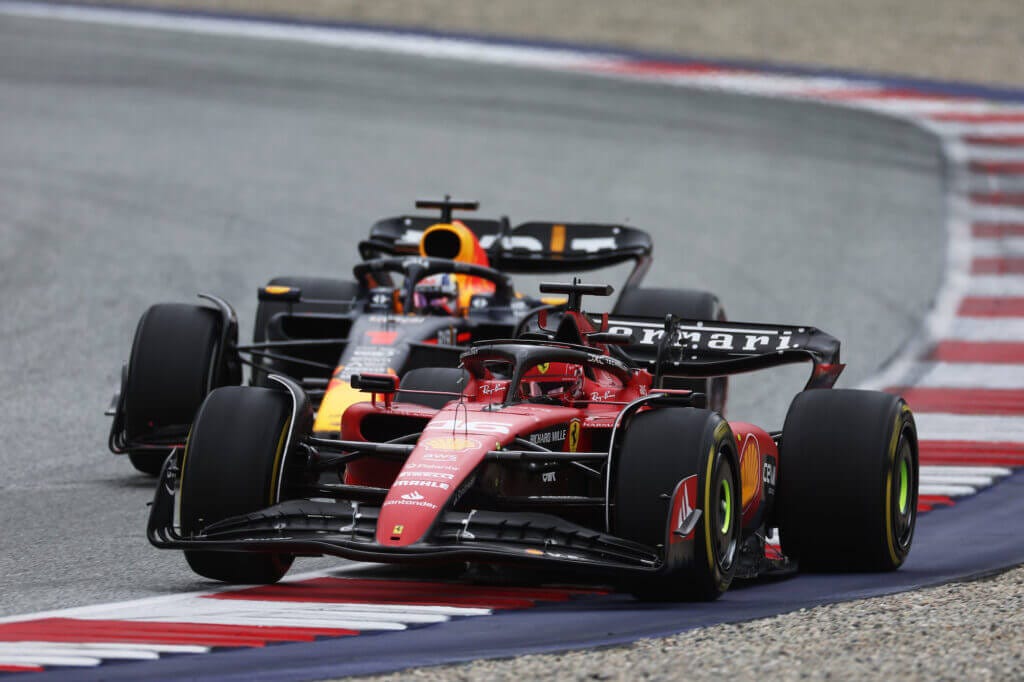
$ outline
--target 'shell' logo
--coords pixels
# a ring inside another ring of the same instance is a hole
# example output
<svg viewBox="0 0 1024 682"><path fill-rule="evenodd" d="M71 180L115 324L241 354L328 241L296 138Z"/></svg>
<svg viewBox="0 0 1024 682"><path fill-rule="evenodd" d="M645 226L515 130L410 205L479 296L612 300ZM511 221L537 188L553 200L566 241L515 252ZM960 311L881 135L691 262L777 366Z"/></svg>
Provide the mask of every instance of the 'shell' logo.
<svg viewBox="0 0 1024 682"><path fill-rule="evenodd" d="M481 447L481 443L474 439L459 437L436 437L424 440L424 445L429 449L440 451L457 452Z"/></svg>

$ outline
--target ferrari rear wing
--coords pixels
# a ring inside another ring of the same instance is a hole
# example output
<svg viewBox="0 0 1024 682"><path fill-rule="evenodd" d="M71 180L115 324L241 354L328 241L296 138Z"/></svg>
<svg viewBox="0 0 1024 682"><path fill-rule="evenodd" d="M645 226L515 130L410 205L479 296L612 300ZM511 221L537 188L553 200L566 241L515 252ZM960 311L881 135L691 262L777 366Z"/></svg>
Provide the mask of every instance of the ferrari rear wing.
<svg viewBox="0 0 1024 682"><path fill-rule="evenodd" d="M603 268L630 261L637 263L625 287L636 286L650 266L653 244L651 237L642 230L624 225L589 223L528 222L512 227L505 217L501 220L479 219L460 219L476 236L488 255L491 267L510 273L533 274L575 273ZM386 255L419 254L419 245L423 232L438 221L437 217L414 216L399 216L378 221L371 229L369 239L359 244L362 257L368 259Z"/></svg>
<svg viewBox="0 0 1024 682"><path fill-rule="evenodd" d="M600 340L604 342L610 333L623 337L616 345L634 362L647 365L656 376L655 385L660 385L660 378L665 376L698 378L734 374L801 362L812 362L813 370L806 388L831 388L845 366L840 362L840 341L815 327L737 322L686 320L670 315L663 319L614 315L607 318L607 331ZM592 317L595 328L602 328L603 317Z"/></svg>

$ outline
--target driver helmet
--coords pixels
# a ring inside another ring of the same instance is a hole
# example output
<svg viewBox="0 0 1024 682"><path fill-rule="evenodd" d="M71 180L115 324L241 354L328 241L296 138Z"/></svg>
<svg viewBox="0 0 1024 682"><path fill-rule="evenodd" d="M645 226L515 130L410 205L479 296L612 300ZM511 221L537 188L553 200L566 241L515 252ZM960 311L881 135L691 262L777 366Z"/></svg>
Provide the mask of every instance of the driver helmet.
<svg viewBox="0 0 1024 682"><path fill-rule="evenodd" d="M454 275L447 273L439 273L426 278L417 283L414 290L414 304L417 310L423 310L451 315L455 315L458 311L459 285Z"/></svg>
<svg viewBox="0 0 1024 682"><path fill-rule="evenodd" d="M553 362L539 364L533 367L524 374L520 383L520 390L524 399L545 398L567 402L578 399L583 396L583 381L584 375L582 366L577 364Z"/></svg>

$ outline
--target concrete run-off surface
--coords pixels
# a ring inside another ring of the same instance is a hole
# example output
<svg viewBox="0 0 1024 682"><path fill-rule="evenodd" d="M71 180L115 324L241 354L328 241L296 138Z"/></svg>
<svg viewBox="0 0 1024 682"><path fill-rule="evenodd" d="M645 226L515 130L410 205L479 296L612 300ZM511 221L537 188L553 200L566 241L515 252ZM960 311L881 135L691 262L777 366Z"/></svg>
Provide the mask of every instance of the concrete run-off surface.
<svg viewBox="0 0 1024 682"><path fill-rule="evenodd" d="M764 0L648 0L640 3L609 0L458 0L300 0L115 0L95 3L157 7L173 7L237 13L273 13L279 15L574 42L733 59L749 59L1008 85L1024 85L1024 5L1018 0L863 0L855 3L838 0L787 0L781 3Z"/></svg>

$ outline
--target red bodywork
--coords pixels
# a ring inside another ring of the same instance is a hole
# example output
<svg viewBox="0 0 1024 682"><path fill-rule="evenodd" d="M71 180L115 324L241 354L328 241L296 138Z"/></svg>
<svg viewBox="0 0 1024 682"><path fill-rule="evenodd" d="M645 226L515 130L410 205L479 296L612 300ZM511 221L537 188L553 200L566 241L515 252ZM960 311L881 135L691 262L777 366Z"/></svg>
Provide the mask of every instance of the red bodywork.
<svg viewBox="0 0 1024 682"><path fill-rule="evenodd" d="M404 547L422 541L443 510L452 508L453 498L468 489L470 476L479 470L487 452L515 447L515 441L536 434L556 434L561 442L545 441L545 446L554 451L580 452L607 447L614 426L624 406L651 393L653 375L642 369L633 369L628 380L598 368L578 377L579 383L574 388L577 400L567 395L562 404L513 403L498 410L491 409L505 401L510 390L526 390L522 387L512 387L507 379L469 377L461 400L454 400L439 411L409 402L365 402L352 405L343 415L341 438L353 441L380 441L379 428L391 420L406 420L406 429L423 433L407 460L400 464L371 459L356 460L346 466L344 483L390 489L382 505L375 540L383 546ZM773 496L778 450L769 433L749 423L732 423L740 456L744 527L757 528L763 521ZM587 344L587 334L597 331L585 315L568 311L580 333L578 343L608 352L603 344ZM552 363L542 369L534 368L523 377L528 383L557 378L569 370Z"/></svg>

